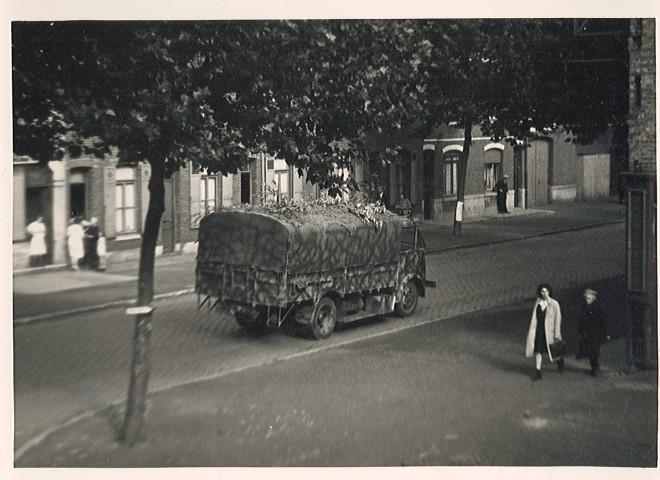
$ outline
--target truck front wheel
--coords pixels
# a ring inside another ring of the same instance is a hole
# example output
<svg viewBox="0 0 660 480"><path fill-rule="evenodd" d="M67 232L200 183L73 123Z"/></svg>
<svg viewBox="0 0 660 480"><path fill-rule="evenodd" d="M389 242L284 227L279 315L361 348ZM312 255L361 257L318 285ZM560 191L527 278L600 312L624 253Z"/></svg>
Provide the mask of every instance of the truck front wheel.
<svg viewBox="0 0 660 480"><path fill-rule="evenodd" d="M396 303L395 309L397 314L403 317L413 314L416 308L418 302L419 294L417 287L414 281L410 280L404 285L400 302Z"/></svg>
<svg viewBox="0 0 660 480"><path fill-rule="evenodd" d="M314 338L318 340L325 339L329 337L334 329L336 324L337 314L337 308L335 302L327 296L320 299L314 310L313 316L309 326L310 331Z"/></svg>

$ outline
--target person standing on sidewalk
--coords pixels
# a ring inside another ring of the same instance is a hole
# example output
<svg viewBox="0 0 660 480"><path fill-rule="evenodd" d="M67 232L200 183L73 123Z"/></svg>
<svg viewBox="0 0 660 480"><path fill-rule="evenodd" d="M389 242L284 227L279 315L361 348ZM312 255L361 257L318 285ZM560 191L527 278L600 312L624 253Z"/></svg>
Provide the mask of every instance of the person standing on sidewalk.
<svg viewBox="0 0 660 480"><path fill-rule="evenodd" d="M548 284L542 283L537 288L537 296L531 318L526 344L526 357L535 357L535 371L531 378L534 381L542 379L541 368L543 354L547 354L551 362L554 361L550 348L550 344L555 341L561 340L561 311L559 303L551 297L552 293L552 289ZM564 359L560 357L556 359L559 371L563 373L564 367Z"/></svg>
<svg viewBox="0 0 660 480"><path fill-rule="evenodd" d="M106 258L107 253L106 244L106 240L104 235L102 231L99 231L99 236L97 244L97 250L98 264L97 271L105 271L107 267Z"/></svg>
<svg viewBox="0 0 660 480"><path fill-rule="evenodd" d="M43 221L43 217L39 216L27 226L27 231L30 235L29 254L29 267L37 267L45 265L45 257L47 250L45 239L46 235L46 227Z"/></svg>
<svg viewBox="0 0 660 480"><path fill-rule="evenodd" d="M80 219L76 216L71 222L67 229L67 243L71 265L71 269L75 270L79 270L80 259L83 257L84 253L83 245L84 233L83 229L80 223Z"/></svg>
<svg viewBox="0 0 660 480"><path fill-rule="evenodd" d="M508 175L504 175L495 185L495 190L497 194L497 207L498 213L504 214L508 214L509 212L506 205L506 201L508 192Z"/></svg>
<svg viewBox="0 0 660 480"><path fill-rule="evenodd" d="M587 288L583 294L584 302L581 306L578 329L578 351L576 355L576 359L589 358L591 369L590 375L594 377L598 375L600 368L599 362L600 344L608 338L607 327L602 309L596 302L597 294L595 290Z"/></svg>
<svg viewBox="0 0 660 480"><path fill-rule="evenodd" d="M97 245L99 234L98 219L95 217L91 217L89 225L85 231L85 258L84 262L87 267L92 270L98 268L98 262Z"/></svg>

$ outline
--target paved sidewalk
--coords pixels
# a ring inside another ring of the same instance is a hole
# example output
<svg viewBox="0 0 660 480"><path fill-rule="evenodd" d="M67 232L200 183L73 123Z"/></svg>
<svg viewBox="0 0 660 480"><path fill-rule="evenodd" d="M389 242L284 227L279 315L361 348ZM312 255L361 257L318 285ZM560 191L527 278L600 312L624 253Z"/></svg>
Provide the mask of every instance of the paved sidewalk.
<svg viewBox="0 0 660 480"><path fill-rule="evenodd" d="M73 313L113 306L133 304L137 295L138 260L110 263L106 272L82 271L77 272L54 267L16 272L13 277L13 316L15 325L65 316ZM461 237L452 236L452 220L441 222L423 221L420 228L425 240L427 253L432 254L450 250L510 241L615 223L625 224L625 206L618 203L612 198L601 202L579 203L575 202L559 203L540 208L528 209L514 208L510 215L490 214L476 218L465 218ZM188 293L194 290L195 253L176 253L157 257L154 274L155 298Z"/></svg>

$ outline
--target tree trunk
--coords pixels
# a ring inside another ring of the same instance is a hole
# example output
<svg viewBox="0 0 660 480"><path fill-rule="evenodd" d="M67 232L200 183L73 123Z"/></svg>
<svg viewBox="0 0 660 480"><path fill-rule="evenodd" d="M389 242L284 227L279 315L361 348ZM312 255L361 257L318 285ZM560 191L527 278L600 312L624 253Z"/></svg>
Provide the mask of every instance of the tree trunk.
<svg viewBox="0 0 660 480"><path fill-rule="evenodd" d="M466 178L467 166L472 138L471 132L472 126L472 120L466 120L464 126L464 139L463 150L460 155L458 176L457 195L457 201L455 211L453 234L455 236L461 236L463 215L465 186Z"/></svg>
<svg viewBox="0 0 660 480"><path fill-rule="evenodd" d="M130 447L143 438L143 431L150 370L150 346L152 313L150 309L154 290L154 275L155 253L161 219L164 209L164 187L163 168L161 162L154 162L152 166L152 173L149 183L150 199L143 232L139 262L137 307L146 307L143 312L137 314L133 339L133 349L131 373L126 410L123 428L120 434L120 440Z"/></svg>

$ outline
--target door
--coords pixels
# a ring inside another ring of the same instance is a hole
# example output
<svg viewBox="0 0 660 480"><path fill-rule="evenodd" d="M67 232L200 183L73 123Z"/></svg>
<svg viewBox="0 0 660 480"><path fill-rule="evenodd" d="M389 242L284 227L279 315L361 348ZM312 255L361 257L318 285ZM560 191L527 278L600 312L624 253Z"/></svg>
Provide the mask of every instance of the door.
<svg viewBox="0 0 660 480"><path fill-rule="evenodd" d="M241 204L251 204L251 199L250 184L251 186L250 172L248 171L244 171L240 173L241 187Z"/></svg>
<svg viewBox="0 0 660 480"><path fill-rule="evenodd" d="M523 205L521 192L524 187L522 180L523 178L523 147L518 146L514 148L514 176L513 180L514 196L514 207L522 207Z"/></svg>
<svg viewBox="0 0 660 480"><path fill-rule="evenodd" d="M163 180L165 189L164 194L164 203L165 209L162 216L161 223L161 240L163 248L163 253L170 253L174 251L174 219L173 196L173 178Z"/></svg>
<svg viewBox="0 0 660 480"><path fill-rule="evenodd" d="M422 183L423 189L424 213L424 219L433 219L433 207L435 195L434 191L435 179L434 150L425 150L423 153L423 179Z"/></svg>
<svg viewBox="0 0 660 480"><path fill-rule="evenodd" d="M528 206L542 206L548 204L548 176L549 154L549 142L542 140L532 140L529 144L527 155L528 181Z"/></svg>

